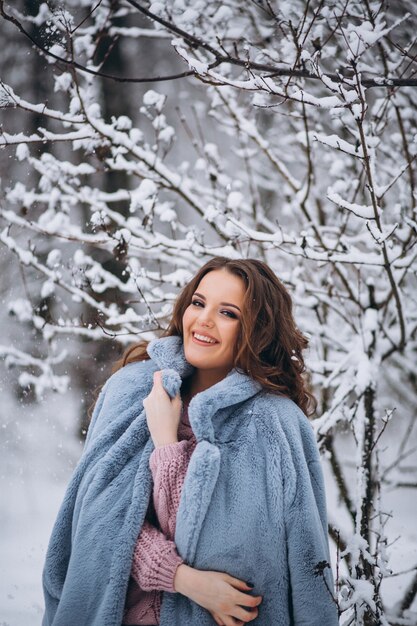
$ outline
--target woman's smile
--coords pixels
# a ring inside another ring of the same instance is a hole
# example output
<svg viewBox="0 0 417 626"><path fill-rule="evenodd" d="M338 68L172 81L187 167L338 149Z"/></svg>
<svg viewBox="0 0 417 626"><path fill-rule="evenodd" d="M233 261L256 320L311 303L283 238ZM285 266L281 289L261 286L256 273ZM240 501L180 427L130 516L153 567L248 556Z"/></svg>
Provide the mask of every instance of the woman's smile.
<svg viewBox="0 0 417 626"><path fill-rule="evenodd" d="M216 340L214 340L206 335L202 333L196 333L192 332L192 338L193 342L205 347L211 347L220 343Z"/></svg>

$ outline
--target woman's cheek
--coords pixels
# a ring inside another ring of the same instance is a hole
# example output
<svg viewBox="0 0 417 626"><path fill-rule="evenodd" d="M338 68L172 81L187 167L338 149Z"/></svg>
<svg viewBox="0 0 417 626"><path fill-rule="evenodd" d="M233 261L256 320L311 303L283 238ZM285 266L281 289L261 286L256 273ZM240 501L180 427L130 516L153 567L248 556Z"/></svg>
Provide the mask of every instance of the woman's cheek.
<svg viewBox="0 0 417 626"><path fill-rule="evenodd" d="M189 309L187 308L183 316L183 326L185 331L188 331L191 324L191 317Z"/></svg>

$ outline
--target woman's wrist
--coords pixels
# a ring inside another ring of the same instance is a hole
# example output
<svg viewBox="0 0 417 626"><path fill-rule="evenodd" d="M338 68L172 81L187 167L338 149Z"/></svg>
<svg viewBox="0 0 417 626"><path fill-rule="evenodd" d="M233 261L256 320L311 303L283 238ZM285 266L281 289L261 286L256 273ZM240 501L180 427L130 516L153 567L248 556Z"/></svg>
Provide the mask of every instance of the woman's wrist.
<svg viewBox="0 0 417 626"><path fill-rule="evenodd" d="M178 438L177 438L171 437L173 438L168 438L165 440L154 442L154 446L155 448L159 448L164 446L176 443L178 443Z"/></svg>
<svg viewBox="0 0 417 626"><path fill-rule="evenodd" d="M177 567L176 572L174 577L173 586L176 592L180 593L183 595L188 596L189 591L192 587L192 581L195 571L195 569L188 565L183 563Z"/></svg>

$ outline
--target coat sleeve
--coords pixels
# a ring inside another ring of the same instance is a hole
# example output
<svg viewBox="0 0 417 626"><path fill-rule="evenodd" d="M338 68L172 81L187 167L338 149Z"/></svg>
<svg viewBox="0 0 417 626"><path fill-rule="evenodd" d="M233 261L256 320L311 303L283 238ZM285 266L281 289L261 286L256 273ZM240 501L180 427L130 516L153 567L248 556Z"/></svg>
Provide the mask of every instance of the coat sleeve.
<svg viewBox="0 0 417 626"><path fill-rule="evenodd" d="M294 626L337 626L339 622L337 604L334 595L334 583L330 560L325 491L324 481L317 444L313 428L305 415L297 407L281 424L284 431L284 441L282 461L284 467L283 478L288 484L284 486L285 524L289 573L291 592L291 608Z"/></svg>
<svg viewBox="0 0 417 626"><path fill-rule="evenodd" d="M92 439L92 434L104 403L109 381L108 379L102 388L95 404L85 443L83 454L74 472L68 485L50 537L42 574L42 580L45 605L45 612L41 626L49 626L53 623L66 577L67 570L71 554L72 540L71 536L72 530L72 519L78 488L82 478L89 466L86 452Z"/></svg>
<svg viewBox="0 0 417 626"><path fill-rule="evenodd" d="M42 624L48 626L54 623L57 614L64 615L76 594L82 588L84 595L74 603L81 616L86 609L92 610L87 587L93 588L98 577L86 575L94 569L94 562L102 566L101 576L106 566L116 568L118 562L110 557L115 541L104 533L101 542L95 541L98 531L97 520L100 516L92 516L93 507L105 506L105 500L101 503L99 489L111 489L118 479L114 474L115 462L123 463L124 455L116 455L112 451L125 444L121 440L129 425L133 424L142 409L141 402L150 384L148 373L149 361L129 364L114 373L105 383L96 402L82 454L68 484L50 536L42 574L42 578L45 601L45 612ZM149 436L145 420L140 420L132 436L132 441L140 452L136 455L139 460ZM85 562L82 545L86 544L94 537L94 545L90 550L88 566ZM103 460L107 453L110 458L106 473L97 479L97 467L103 467ZM96 588L100 590L101 598L105 598L105 585L97 583ZM118 493L122 503L124 490L119 489ZM107 486L102 481L109 475ZM127 561L127 549L122 556ZM130 561L125 569L129 573ZM117 527L118 537L122 534ZM84 497L88 491L89 499Z"/></svg>

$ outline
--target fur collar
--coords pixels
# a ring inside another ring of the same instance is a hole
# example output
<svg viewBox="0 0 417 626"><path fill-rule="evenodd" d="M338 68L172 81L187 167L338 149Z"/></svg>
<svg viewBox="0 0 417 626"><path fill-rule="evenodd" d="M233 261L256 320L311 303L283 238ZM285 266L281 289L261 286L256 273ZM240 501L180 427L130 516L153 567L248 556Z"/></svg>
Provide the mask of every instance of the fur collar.
<svg viewBox="0 0 417 626"><path fill-rule="evenodd" d="M262 389L262 385L240 370L233 368L222 380L202 392L196 394L192 399L189 405L188 413L191 426L198 441L204 439L212 443L215 441L215 429L213 423L213 418L217 411L231 407L250 398ZM181 379L191 375L195 368L186 360L184 351L183 340L181 336L168 336L155 339L148 344L147 351L149 355L161 370L174 370ZM215 425L220 426L217 419Z"/></svg>

